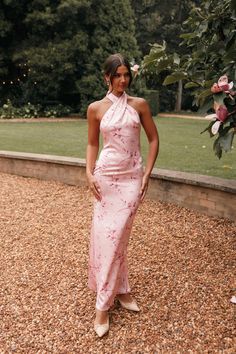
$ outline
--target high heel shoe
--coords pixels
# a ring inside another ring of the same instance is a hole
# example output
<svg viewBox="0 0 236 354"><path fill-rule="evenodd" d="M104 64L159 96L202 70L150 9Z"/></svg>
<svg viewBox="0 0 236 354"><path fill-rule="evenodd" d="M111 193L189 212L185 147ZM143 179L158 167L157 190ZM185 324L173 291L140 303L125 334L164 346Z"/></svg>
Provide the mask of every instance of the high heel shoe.
<svg viewBox="0 0 236 354"><path fill-rule="evenodd" d="M139 312L140 310L137 304L133 299L132 302L125 302L120 299L119 297L118 300L119 301L121 306L126 309L132 311Z"/></svg>
<svg viewBox="0 0 236 354"><path fill-rule="evenodd" d="M109 330L109 318L108 318L106 323L104 324L94 324L94 329L96 333L100 338L104 336Z"/></svg>

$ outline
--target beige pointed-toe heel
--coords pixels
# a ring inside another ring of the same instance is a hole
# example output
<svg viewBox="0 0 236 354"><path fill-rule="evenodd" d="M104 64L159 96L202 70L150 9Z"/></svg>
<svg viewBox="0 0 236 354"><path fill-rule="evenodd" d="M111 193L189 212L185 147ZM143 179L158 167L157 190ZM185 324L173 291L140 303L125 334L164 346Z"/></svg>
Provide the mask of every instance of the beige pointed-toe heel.
<svg viewBox="0 0 236 354"><path fill-rule="evenodd" d="M108 318L106 323L104 324L94 324L94 329L96 333L100 338L104 336L109 330L109 318Z"/></svg>
<svg viewBox="0 0 236 354"><path fill-rule="evenodd" d="M137 301L132 300L132 302L126 302L122 301L119 297L118 300L123 308L124 308L131 311L139 312L140 310L136 302Z"/></svg>

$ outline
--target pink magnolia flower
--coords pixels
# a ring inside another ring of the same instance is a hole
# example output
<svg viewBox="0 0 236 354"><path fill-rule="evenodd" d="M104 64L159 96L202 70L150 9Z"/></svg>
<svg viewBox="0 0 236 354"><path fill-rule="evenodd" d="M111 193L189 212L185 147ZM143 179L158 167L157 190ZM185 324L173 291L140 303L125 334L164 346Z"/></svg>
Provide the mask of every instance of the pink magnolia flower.
<svg viewBox="0 0 236 354"><path fill-rule="evenodd" d="M228 79L227 75L224 75L220 77L217 83L214 83L211 88L211 92L216 93L222 92L226 92L228 93L233 87L233 82L228 83Z"/></svg>
<svg viewBox="0 0 236 354"><path fill-rule="evenodd" d="M132 71L137 72L138 72L139 68L139 65L138 64L134 64L131 68Z"/></svg>
<svg viewBox="0 0 236 354"><path fill-rule="evenodd" d="M215 123L213 124L211 130L213 135L215 135L217 134L219 129L221 125L226 119L228 116L228 111L226 106L222 105L221 105L216 109L216 113L208 116L209 117L211 116L216 119Z"/></svg>
<svg viewBox="0 0 236 354"><path fill-rule="evenodd" d="M134 64L131 68L131 69L134 73L134 77L135 76L139 73L138 72L140 66L138 64Z"/></svg>
<svg viewBox="0 0 236 354"><path fill-rule="evenodd" d="M220 127L221 123L219 120L215 120L217 121L212 125L211 131L213 135L216 135L217 134Z"/></svg>
<svg viewBox="0 0 236 354"><path fill-rule="evenodd" d="M211 88L211 92L213 93L217 93L222 92L222 88L218 86L217 82L216 84L215 82Z"/></svg>
<svg viewBox="0 0 236 354"><path fill-rule="evenodd" d="M216 113L217 117L217 118L219 121L224 122L226 119L228 115L228 111L226 106L222 105L217 109Z"/></svg>
<svg viewBox="0 0 236 354"><path fill-rule="evenodd" d="M227 75L224 75L220 77L218 81L218 85L221 89L222 88L223 91L228 91L232 89L233 87L233 82L228 83L228 79Z"/></svg>

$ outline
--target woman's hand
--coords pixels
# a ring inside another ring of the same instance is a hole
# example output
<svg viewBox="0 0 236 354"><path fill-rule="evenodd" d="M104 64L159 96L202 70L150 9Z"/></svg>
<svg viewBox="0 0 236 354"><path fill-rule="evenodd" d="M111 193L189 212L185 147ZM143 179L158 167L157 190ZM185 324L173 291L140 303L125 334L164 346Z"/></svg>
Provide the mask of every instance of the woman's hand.
<svg viewBox="0 0 236 354"><path fill-rule="evenodd" d="M140 193L140 199L141 203L143 201L146 194L148 188L149 178L151 176L147 175L144 175L142 179L142 183Z"/></svg>
<svg viewBox="0 0 236 354"><path fill-rule="evenodd" d="M92 174L88 174L90 175L87 175L88 183L89 183L89 187L93 194L97 200L101 201L101 191L98 183L94 176Z"/></svg>

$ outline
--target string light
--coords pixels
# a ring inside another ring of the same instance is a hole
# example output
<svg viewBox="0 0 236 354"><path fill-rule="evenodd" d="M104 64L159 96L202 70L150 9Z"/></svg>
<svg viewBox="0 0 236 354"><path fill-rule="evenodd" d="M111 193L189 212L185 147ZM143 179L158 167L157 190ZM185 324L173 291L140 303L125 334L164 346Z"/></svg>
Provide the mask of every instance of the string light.
<svg viewBox="0 0 236 354"><path fill-rule="evenodd" d="M18 77L13 80L7 80L1 81L0 79L0 85L10 85L19 84L21 83L23 78L27 78L27 74L31 72L31 68L27 68L28 64L29 62L30 64L30 60L29 59L27 63L20 63L15 66L18 66L20 71L24 71L26 72L22 73L21 77ZM38 84L36 83L38 82L34 81L34 85ZM34 71L32 72L36 73L36 71Z"/></svg>

